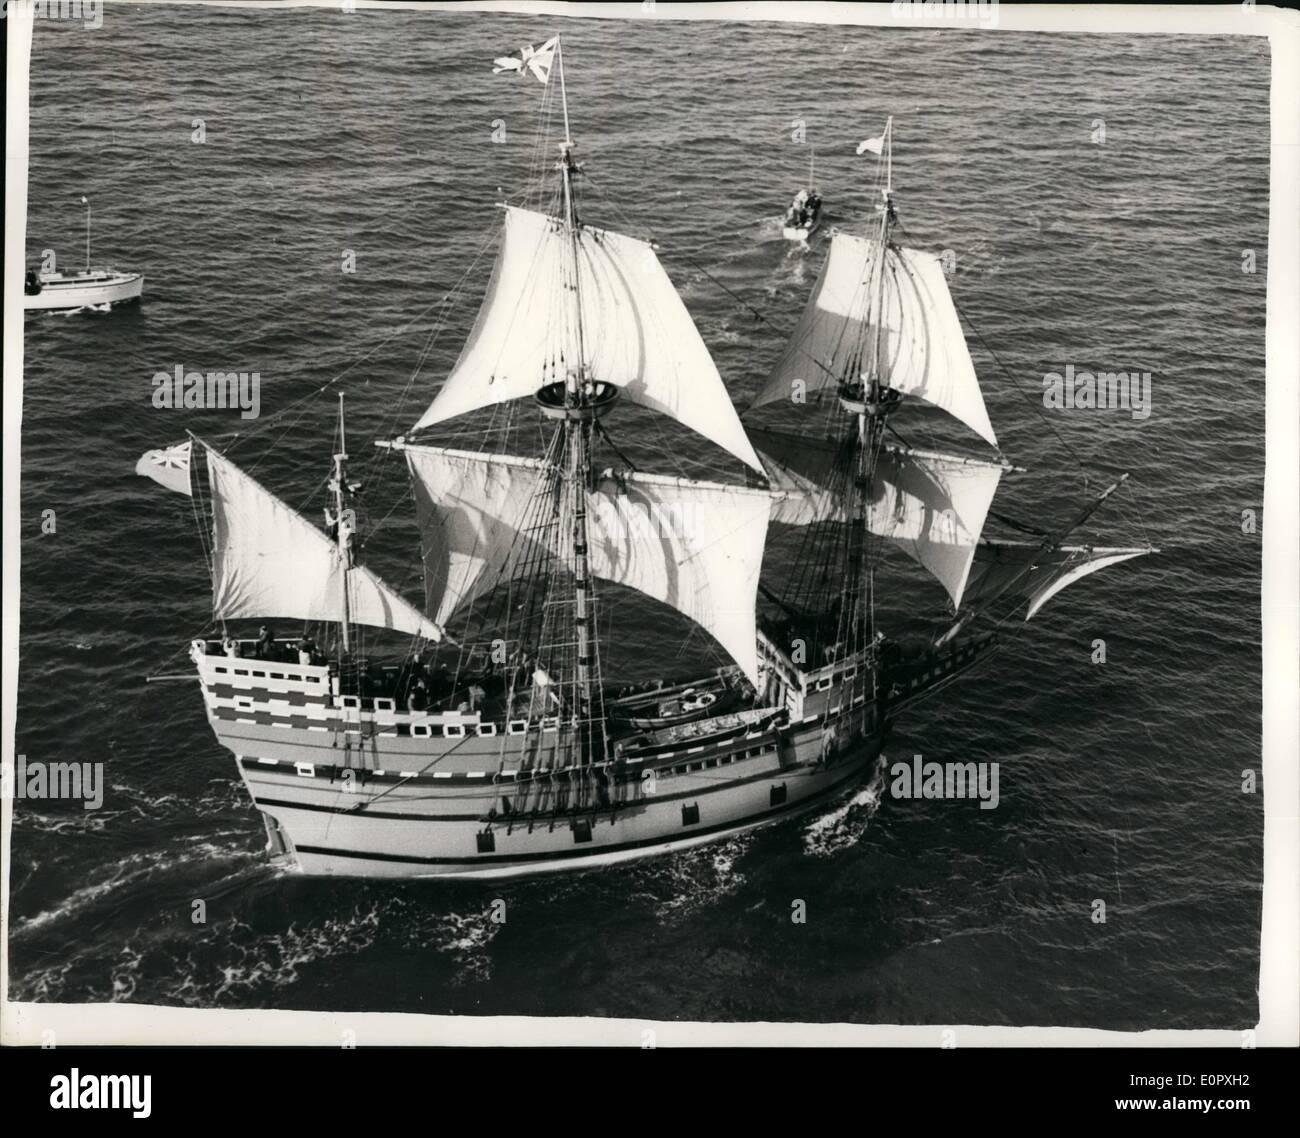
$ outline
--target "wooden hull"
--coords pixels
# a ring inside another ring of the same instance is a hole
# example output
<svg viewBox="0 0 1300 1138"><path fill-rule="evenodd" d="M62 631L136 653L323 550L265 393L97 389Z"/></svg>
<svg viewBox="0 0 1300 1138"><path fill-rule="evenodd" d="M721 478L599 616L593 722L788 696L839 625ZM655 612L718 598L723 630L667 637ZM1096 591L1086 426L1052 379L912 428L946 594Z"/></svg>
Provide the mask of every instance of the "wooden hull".
<svg viewBox="0 0 1300 1138"><path fill-rule="evenodd" d="M595 770L581 762L575 735L554 720L492 725L475 714L426 714L343 706L326 668L215 657L195 652L210 722L221 744L231 750L252 800L267 818L271 852L289 858L305 873L370 877L506 878L611 865L720 840L810 810L850 788L871 770L888 729L865 699L842 701L834 716L816 715L791 723L779 708L755 709L748 727L725 735L667 739L662 747L628 751Z"/></svg>
<svg viewBox="0 0 1300 1138"><path fill-rule="evenodd" d="M685 776L661 781L661 792L618 809L600 808L520 816L513 824L501 818L485 824L489 795L458 797L410 785L393 793L391 784L373 784L363 793L304 786L298 776L270 770L255 760L240 758L239 767L253 800L274 822L273 834L305 874L398 878L427 877L500 879L598 868L714 842L814 809L858 783L871 771L884 737L880 734L857 740L853 752L832 763L784 770L776 759L736 764L728 782ZM479 834L492 833L492 848L480 851Z"/></svg>

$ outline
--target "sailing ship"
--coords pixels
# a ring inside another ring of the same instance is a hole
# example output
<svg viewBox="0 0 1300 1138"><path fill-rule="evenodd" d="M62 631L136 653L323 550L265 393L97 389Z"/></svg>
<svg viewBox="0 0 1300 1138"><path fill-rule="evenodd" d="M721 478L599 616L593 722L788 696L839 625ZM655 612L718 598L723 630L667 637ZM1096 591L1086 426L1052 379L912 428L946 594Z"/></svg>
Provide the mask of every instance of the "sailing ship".
<svg viewBox="0 0 1300 1138"><path fill-rule="evenodd" d="M894 243L895 206L887 186L870 237L838 234L791 342L753 401L755 416L802 384L831 419L822 435L744 428L705 343L651 244L586 220L559 40L554 40L565 126L547 210L504 206L501 239L487 294L459 358L413 429L377 444L405 461L419 529L425 596L416 606L362 561L342 395L323 531L201 438L154 458L153 476L204 499L201 479L191 486L188 453L205 458L216 634L190 642L208 719L265 820L270 852L309 873L393 877L497 878L593 868L697 846L811 811L858 786L874 767L897 713L987 657L999 634L967 629L994 602L1027 601L1031 615L1062 587L1099 567L1149 551L1064 544L1109 491L1063 526L1008 544L980 536L993 493L1008 464L893 445L888 427L905 402L923 400L996 443L938 260ZM628 694L605 677L610 582L676 610L709 635L730 662L712 671ZM899 546L947 587L955 609L942 634L907 642L876 629L875 569L887 545ZM741 474L714 481L642 469L624 457L613 427L625 409L665 416L719 448ZM439 425L488 407L525 416L542 453L450 447L428 440ZM805 548L781 590L759 580L770 536L798 534ZM266 627L258 640L229 635L228 621L300 620L312 634L285 642ZM386 659L373 645L396 634L410 639Z"/></svg>
<svg viewBox="0 0 1300 1138"><path fill-rule="evenodd" d="M28 269L24 283L24 305L25 309L64 310L92 307L101 308L125 301L138 299L142 293L144 280L143 273L91 267L91 205L84 196L81 203L86 206L86 261L84 270L65 271Z"/></svg>
<svg viewBox="0 0 1300 1138"><path fill-rule="evenodd" d="M799 189L783 219L783 237L787 240L800 242L806 244L811 236L820 227L823 205L822 198L815 187L814 174L815 155L810 152L810 166L808 187Z"/></svg>

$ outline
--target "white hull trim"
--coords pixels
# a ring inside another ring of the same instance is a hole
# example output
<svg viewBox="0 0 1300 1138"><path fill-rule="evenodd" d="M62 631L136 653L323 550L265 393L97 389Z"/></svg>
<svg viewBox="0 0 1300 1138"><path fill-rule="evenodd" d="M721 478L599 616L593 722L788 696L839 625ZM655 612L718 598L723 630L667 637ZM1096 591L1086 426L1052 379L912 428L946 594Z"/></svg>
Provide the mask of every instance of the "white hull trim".
<svg viewBox="0 0 1300 1138"><path fill-rule="evenodd" d="M285 849L279 853L305 875L403 879L487 880L516 879L560 872L577 872L598 869L711 844L808 813L824 805L860 783L873 766L884 741L878 737L859 740L854 755L826 772L838 775L823 787L778 809L763 810L708 829L601 850L599 845L579 853L537 854L521 860L477 861L471 859L404 857L400 854L295 848L281 810L263 810L272 820Z"/></svg>
<svg viewBox="0 0 1300 1138"><path fill-rule="evenodd" d="M75 309L117 303L138 298L142 293L144 278L142 274L120 274L120 278L108 283L87 285L67 285L47 284L39 294L24 296L24 307L29 310L56 310Z"/></svg>

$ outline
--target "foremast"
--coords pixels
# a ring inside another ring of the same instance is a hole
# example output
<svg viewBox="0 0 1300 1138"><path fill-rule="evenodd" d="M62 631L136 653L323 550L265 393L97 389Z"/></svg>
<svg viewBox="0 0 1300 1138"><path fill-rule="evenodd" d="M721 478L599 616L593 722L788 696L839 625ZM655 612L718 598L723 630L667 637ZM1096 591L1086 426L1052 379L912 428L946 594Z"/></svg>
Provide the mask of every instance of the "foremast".
<svg viewBox="0 0 1300 1138"><path fill-rule="evenodd" d="M900 398L886 384L882 356L885 265L895 214L892 198L892 116L888 117L883 137L881 159L885 182L881 189L882 201L878 208L880 216L870 286L871 342L864 371L856 378L845 378L840 391L840 407L857 421L852 460L853 472L849 572L846 579L850 593L843 598L839 641L847 641L854 652L862 647L864 628L868 645L875 642L874 566L869 545L868 509L872 499L877 457L884 440L886 415L896 407Z"/></svg>
<svg viewBox="0 0 1300 1138"><path fill-rule="evenodd" d="M956 621L932 645L949 645L976 616L1013 591L1029 602L1027 620L1061 589L1093 571L1151 551L1146 548L1070 546L1063 543L1124 480L1119 480L1068 524L1028 542L985 539L983 532L1001 476L1014 468L1001 454L942 261L932 254L895 243L892 232L898 223L892 196L892 117L881 136L858 147L878 155L879 219L868 238L835 232L816 284L793 335L748 410L784 401L812 402L805 431L748 428L780 499L774 506L773 522L798 529L797 552L783 592L763 591L790 615L789 627L811 628L820 654L810 653L809 666L818 669L866 643L877 646L874 585L878 555L889 546L904 552L945 586ZM888 420L907 397L941 411L995 448L995 461L910 446ZM845 430L842 413L852 416L853 426Z"/></svg>

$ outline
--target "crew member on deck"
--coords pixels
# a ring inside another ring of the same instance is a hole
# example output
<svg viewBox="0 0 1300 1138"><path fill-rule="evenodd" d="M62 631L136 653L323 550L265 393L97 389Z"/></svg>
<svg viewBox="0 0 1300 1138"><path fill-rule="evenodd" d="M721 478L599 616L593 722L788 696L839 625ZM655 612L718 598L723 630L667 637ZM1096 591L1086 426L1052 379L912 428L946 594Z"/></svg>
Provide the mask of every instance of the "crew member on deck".
<svg viewBox="0 0 1300 1138"><path fill-rule="evenodd" d="M270 626L263 624L259 630L259 637L256 647L257 657L263 659L273 659L275 651L275 639L274 634Z"/></svg>

